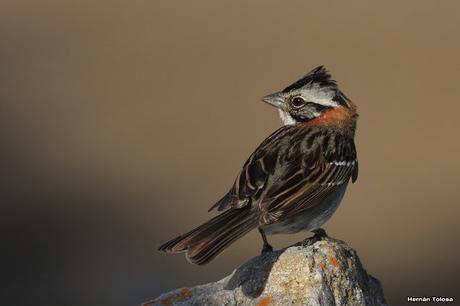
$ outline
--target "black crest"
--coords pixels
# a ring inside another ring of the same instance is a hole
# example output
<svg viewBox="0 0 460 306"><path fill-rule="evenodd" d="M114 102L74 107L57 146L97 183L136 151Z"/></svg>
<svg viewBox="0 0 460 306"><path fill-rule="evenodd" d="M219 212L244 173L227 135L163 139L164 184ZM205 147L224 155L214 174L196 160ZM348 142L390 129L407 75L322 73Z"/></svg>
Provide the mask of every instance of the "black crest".
<svg viewBox="0 0 460 306"><path fill-rule="evenodd" d="M350 101L338 88L337 84L335 80L331 79L331 75L329 73L323 65L322 65L315 68L302 78L285 88L282 92L284 93L289 92L293 90L299 89L308 84L317 84L321 87L327 87L335 90L335 95L333 100L343 105L347 105L347 101Z"/></svg>
<svg viewBox="0 0 460 306"><path fill-rule="evenodd" d="M336 81L332 80L331 76L324 66L320 66L315 68L302 78L297 81L284 89L282 92L287 92L298 89L308 84L313 84L313 83L317 84L321 87L337 87Z"/></svg>

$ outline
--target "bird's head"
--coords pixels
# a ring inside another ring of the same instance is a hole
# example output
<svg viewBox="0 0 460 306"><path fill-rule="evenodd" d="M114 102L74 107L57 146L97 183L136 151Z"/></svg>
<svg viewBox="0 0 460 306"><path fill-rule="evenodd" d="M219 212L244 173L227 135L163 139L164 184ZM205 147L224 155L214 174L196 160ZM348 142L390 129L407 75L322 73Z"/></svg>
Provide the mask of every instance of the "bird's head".
<svg viewBox="0 0 460 306"><path fill-rule="evenodd" d="M315 124L339 123L345 120L350 120L355 121L356 117L356 109L354 105L339 89L336 82L332 80L330 75L323 66L319 66L311 71L302 78L279 92L265 96L262 100L278 109L281 119L285 125L298 123Z"/></svg>

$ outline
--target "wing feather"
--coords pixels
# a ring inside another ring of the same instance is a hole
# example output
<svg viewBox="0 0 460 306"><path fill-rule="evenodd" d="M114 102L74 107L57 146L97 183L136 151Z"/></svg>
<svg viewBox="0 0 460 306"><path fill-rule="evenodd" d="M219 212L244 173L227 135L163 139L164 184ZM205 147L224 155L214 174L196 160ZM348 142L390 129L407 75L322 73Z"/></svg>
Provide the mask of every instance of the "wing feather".
<svg viewBox="0 0 460 306"><path fill-rule="evenodd" d="M247 160L229 192L209 210L216 208L220 211L231 208L239 208L256 203L260 209L260 223L265 224L276 223L298 212L316 205L342 185L347 184L350 178L355 182L358 172L358 165L353 137L330 131L312 128L307 129L294 126L283 126L266 139Z"/></svg>
<svg viewBox="0 0 460 306"><path fill-rule="evenodd" d="M292 130L292 126L283 126L263 141L246 162L237 177L234 184L228 193L207 211L210 211L216 208L220 211L230 208L241 208L252 203L252 199L259 197L262 192L265 188L269 177L274 174L278 161L279 149L286 135Z"/></svg>
<svg viewBox="0 0 460 306"><path fill-rule="evenodd" d="M278 182L270 187L260 204L262 212L261 221L264 224L271 224L284 220L285 218L316 205L342 185L348 183L349 179L357 176L357 167L356 152L354 149L354 144L350 145L344 142L354 141L352 138L338 137L334 137L336 151L332 153L323 151L329 147L320 142L325 140L329 141L331 136L321 138L314 134L315 140L312 145L314 148L307 154L302 162L292 164L288 173L295 173L286 179L282 179ZM302 156L302 151L297 153ZM315 148L314 143L318 143Z"/></svg>

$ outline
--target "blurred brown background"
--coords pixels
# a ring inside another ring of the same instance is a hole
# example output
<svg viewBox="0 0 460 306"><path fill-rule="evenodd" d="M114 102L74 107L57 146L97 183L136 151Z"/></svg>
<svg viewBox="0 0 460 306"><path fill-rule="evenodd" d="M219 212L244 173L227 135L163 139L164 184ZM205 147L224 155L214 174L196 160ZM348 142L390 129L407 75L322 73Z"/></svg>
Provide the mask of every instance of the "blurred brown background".
<svg viewBox="0 0 460 306"><path fill-rule="evenodd" d="M241 166L255 147L281 124L274 110L258 101L261 96L284 87L318 65L325 64L348 96L359 106L360 116L357 140L361 172L357 183L350 188L341 207L326 227L330 235L345 240L357 250L367 270L381 280L390 305L405 304L406 296L443 295L458 297L459 250L458 239L460 152L459 134L460 10L459 1L357 1L337 2L311 1L62 1L3 0L0 5L0 32L1 242L1 297L4 305L135 305L168 289L216 280L260 251L259 235L253 231L206 267L188 265L183 256L166 256L155 251L159 244L211 217L206 211L229 188ZM270 238L278 249L310 234L289 235Z"/></svg>

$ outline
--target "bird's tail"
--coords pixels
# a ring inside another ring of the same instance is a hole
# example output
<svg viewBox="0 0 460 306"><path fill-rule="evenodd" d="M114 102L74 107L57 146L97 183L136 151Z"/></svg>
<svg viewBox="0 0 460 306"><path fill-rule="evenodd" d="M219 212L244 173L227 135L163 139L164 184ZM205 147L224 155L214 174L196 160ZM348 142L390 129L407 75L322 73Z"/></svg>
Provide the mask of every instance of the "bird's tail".
<svg viewBox="0 0 460 306"><path fill-rule="evenodd" d="M167 242L158 248L159 250L170 253L175 253L186 252L186 256L187 260L194 264L201 265L208 263L210 261L236 240L256 227L258 223L258 218L255 212L249 208L230 209L218 215L207 222L185 234Z"/></svg>

